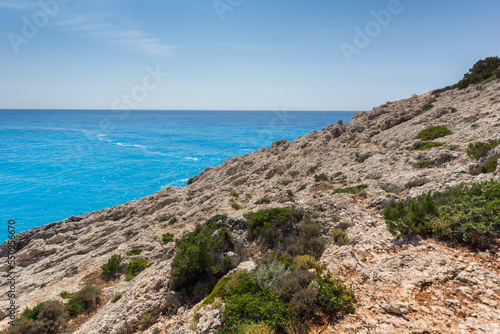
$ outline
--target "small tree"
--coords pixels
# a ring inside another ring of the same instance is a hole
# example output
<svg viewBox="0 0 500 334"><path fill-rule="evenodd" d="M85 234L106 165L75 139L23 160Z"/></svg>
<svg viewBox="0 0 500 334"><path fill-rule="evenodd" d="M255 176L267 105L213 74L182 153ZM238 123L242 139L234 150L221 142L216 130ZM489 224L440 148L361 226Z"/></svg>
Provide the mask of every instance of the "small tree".
<svg viewBox="0 0 500 334"><path fill-rule="evenodd" d="M121 255L119 255L115 254L110 257L107 262L101 266L103 273L108 278L113 276L116 272L117 271L122 260Z"/></svg>

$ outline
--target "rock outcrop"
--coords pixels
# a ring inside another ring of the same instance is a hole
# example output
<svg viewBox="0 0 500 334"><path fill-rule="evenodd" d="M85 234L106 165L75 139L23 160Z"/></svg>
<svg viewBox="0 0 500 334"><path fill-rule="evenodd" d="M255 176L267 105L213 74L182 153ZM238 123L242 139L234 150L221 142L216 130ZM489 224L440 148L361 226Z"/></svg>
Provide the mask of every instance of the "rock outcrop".
<svg viewBox="0 0 500 334"><path fill-rule="evenodd" d="M49 299L60 299L61 291L76 291L86 282L97 279L101 272L100 266L113 254L125 254L133 248L142 248L141 256L154 263L132 280L102 281L105 302L81 324L73 324L74 333L114 333L148 313L155 314L154 324L143 332L151 334L156 327L163 333L210 333L220 325L217 308L186 308L180 296L169 289L168 283L176 243L162 241L162 234L171 233L178 238L193 230L196 225L217 214L228 214L234 237L244 239L245 229L244 213L270 207L296 206L316 216L329 243L320 261L357 293L356 313L324 326L312 326L312 333L500 333L500 263L495 251L477 252L433 240L414 238L398 240L388 232L380 210L391 200L413 197L426 192L442 191L464 182L473 183L500 178L499 173L471 175L478 162L469 158L465 152L470 142L500 139L500 80L485 85L471 86L464 90L451 90L437 94L430 93L395 102L389 102L366 113L356 114L348 124L338 122L292 141L280 140L273 143L271 148L262 148L250 154L232 158L191 178L187 187L165 189L135 201L74 217L19 233L16 257L18 305L21 309ZM433 125L445 125L453 134L436 140L445 144L425 151L410 151L420 131ZM341 224L346 227L351 241L348 245L340 245L329 239L330 232ZM248 260L240 264L250 269L263 254L256 244L248 244ZM334 189L362 184L369 185L361 194L331 194ZM0 328L7 326L7 297L0 300ZM5 242L0 248L0 271L7 271L7 246ZM5 297L9 286L6 276L0 277L0 294ZM420 160L431 161L424 169L413 167ZM124 296L114 304L109 299L120 292ZM326 180L316 182L313 175L325 174ZM433 108L425 112L421 107L433 103ZM265 196L268 203L254 204ZM233 202L244 208L239 210L232 207Z"/></svg>

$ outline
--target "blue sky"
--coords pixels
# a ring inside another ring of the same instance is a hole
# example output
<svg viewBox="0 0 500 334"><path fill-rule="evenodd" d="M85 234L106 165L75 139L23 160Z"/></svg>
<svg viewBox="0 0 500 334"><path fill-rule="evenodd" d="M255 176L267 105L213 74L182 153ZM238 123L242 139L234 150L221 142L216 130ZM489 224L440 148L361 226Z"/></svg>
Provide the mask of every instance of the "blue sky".
<svg viewBox="0 0 500 334"><path fill-rule="evenodd" d="M422 93L457 82L476 60L490 56L500 55L500 2L496 0L412 0L319 0L315 1L295 0L147 0L143 1L119 0L0 0L0 109L176 109L285 110L368 110L380 104ZM373 12L380 15L377 22Z"/></svg>

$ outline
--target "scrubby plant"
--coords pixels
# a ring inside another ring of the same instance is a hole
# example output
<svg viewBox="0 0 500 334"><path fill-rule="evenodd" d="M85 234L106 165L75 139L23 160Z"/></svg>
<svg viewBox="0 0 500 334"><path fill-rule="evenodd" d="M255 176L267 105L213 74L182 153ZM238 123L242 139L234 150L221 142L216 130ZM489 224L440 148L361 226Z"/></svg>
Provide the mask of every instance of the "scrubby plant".
<svg viewBox="0 0 500 334"><path fill-rule="evenodd" d="M249 324L243 325L241 329L240 330L241 334L273 334L275 333L269 326L264 323L261 323L257 324Z"/></svg>
<svg viewBox="0 0 500 334"><path fill-rule="evenodd" d="M316 174L315 173L314 178L315 182L328 181L328 176L326 174L322 173L318 175Z"/></svg>
<svg viewBox="0 0 500 334"><path fill-rule="evenodd" d="M337 228L332 231L331 235L335 242L336 242L341 245L345 245L349 243L350 241L350 239L348 237L347 232L343 229Z"/></svg>
<svg viewBox="0 0 500 334"><path fill-rule="evenodd" d="M162 234L162 240L164 243L168 243L174 240L174 234L172 233L165 233L167 234Z"/></svg>
<svg viewBox="0 0 500 334"><path fill-rule="evenodd" d="M361 155L357 158L357 162L359 163L362 163L370 157L371 155L370 153L366 153Z"/></svg>
<svg viewBox="0 0 500 334"><path fill-rule="evenodd" d="M66 291L64 291L60 293L61 298L66 299L70 299L73 295L73 294Z"/></svg>
<svg viewBox="0 0 500 334"><path fill-rule="evenodd" d="M154 318L152 314L150 313L146 313L141 316L139 321L141 329L144 330L150 327L153 323L154 322Z"/></svg>
<svg viewBox="0 0 500 334"><path fill-rule="evenodd" d="M421 142L423 141L418 141L414 143L412 148L410 149L413 150L427 150L436 147L440 147L447 143L435 142L427 141Z"/></svg>
<svg viewBox="0 0 500 334"><path fill-rule="evenodd" d="M323 252L325 247L325 243L321 236L321 226L316 222L308 218L302 220L299 224L299 233L297 241L293 245L289 246L287 250L292 256L309 255L319 258Z"/></svg>
<svg viewBox="0 0 500 334"><path fill-rule="evenodd" d="M76 254L79 255L85 255L86 253L86 251L80 250L79 251L78 250Z"/></svg>
<svg viewBox="0 0 500 334"><path fill-rule="evenodd" d="M423 111L427 111L433 108L435 106L432 104L425 104L422 108Z"/></svg>
<svg viewBox="0 0 500 334"><path fill-rule="evenodd" d="M489 152L491 150L500 144L500 141L494 140L490 140L487 142L481 142L473 143L475 144L470 143L466 152L469 157L473 159L479 159L486 156Z"/></svg>
<svg viewBox="0 0 500 334"><path fill-rule="evenodd" d="M471 172L472 175L478 175L484 173L492 173L496 171L498 165L498 161L500 157L500 155L497 155L489 157L487 161L476 169Z"/></svg>
<svg viewBox="0 0 500 334"><path fill-rule="evenodd" d="M344 193L353 194L357 194L368 188L368 185L364 184L363 184L355 186L337 189L335 191L334 190L332 194Z"/></svg>
<svg viewBox="0 0 500 334"><path fill-rule="evenodd" d="M471 185L462 184L448 191L425 194L412 199L398 202L385 209L384 215L389 231L394 235L403 237L420 234L454 242L458 242L486 247L496 244L497 237L500 231L500 183L495 181Z"/></svg>
<svg viewBox="0 0 500 334"><path fill-rule="evenodd" d="M98 304L100 300L101 290L93 285L91 284L86 284L83 288L73 294L66 305L66 309L71 317L75 317L80 314L87 310L91 310Z"/></svg>
<svg viewBox="0 0 500 334"><path fill-rule="evenodd" d="M141 272L147 268L152 265L152 262L150 263L146 260L142 258L138 258L133 261L132 261L126 266L125 271L125 275L126 281L128 281L132 279L136 276L140 274Z"/></svg>
<svg viewBox="0 0 500 334"><path fill-rule="evenodd" d="M43 304L41 303L39 303L31 309L29 308L24 309L22 313L21 312L21 317L23 318L36 320L38 317L38 316L42 310Z"/></svg>
<svg viewBox="0 0 500 334"><path fill-rule="evenodd" d="M114 254L116 255L112 255L108 260L107 263L103 264L101 267L103 274L108 278L113 276L117 271L120 265L122 260L121 255L120 255Z"/></svg>
<svg viewBox="0 0 500 334"><path fill-rule="evenodd" d="M316 277L316 283L318 287L318 292L317 305L330 314L341 315L353 313L355 312L354 306L355 296L354 291L348 289L341 280L333 279L331 273L326 273L328 274Z"/></svg>
<svg viewBox="0 0 500 334"><path fill-rule="evenodd" d="M231 202L231 207L236 210L239 210L244 208L242 206L238 204L233 202L232 204Z"/></svg>
<svg viewBox="0 0 500 334"><path fill-rule="evenodd" d="M184 290L188 295L193 296L198 300L203 298L210 292L217 282L217 280L225 274L229 268L224 264L221 254L223 246L229 248L234 247L233 240L230 232L225 228L217 228L219 222L223 224L227 221L227 216L223 215L218 215L209 219L202 225L198 225L194 232L189 233L181 239L176 239L176 245L180 250L172 262L171 286L176 290Z"/></svg>
<svg viewBox="0 0 500 334"><path fill-rule="evenodd" d="M258 205L266 204L271 203L271 198L270 200L267 196L263 197L256 201L255 204Z"/></svg>
<svg viewBox="0 0 500 334"><path fill-rule="evenodd" d="M132 250L126 253L127 256L131 256L140 255L142 251L141 249L137 248L133 248Z"/></svg>
<svg viewBox="0 0 500 334"><path fill-rule="evenodd" d="M171 224L175 224L178 220L174 215L170 220L169 223Z"/></svg>
<svg viewBox="0 0 500 334"><path fill-rule="evenodd" d="M115 303L119 301L122 297L122 293L118 293L114 295L111 300L111 303Z"/></svg>
<svg viewBox="0 0 500 334"><path fill-rule="evenodd" d="M423 130L418 133L418 137L423 141L427 141L432 140L452 134L452 133L447 127L443 126L433 126Z"/></svg>
<svg viewBox="0 0 500 334"><path fill-rule="evenodd" d="M284 180L280 183L284 186L286 186L290 184L291 183L293 182L290 180Z"/></svg>
<svg viewBox="0 0 500 334"><path fill-rule="evenodd" d="M433 163L433 161L429 159L420 159L414 164L413 165L414 168L423 168L430 167Z"/></svg>
<svg viewBox="0 0 500 334"><path fill-rule="evenodd" d="M230 193L230 196L237 198L239 197L239 194L237 192L233 191Z"/></svg>
<svg viewBox="0 0 500 334"><path fill-rule="evenodd" d="M279 281L284 277L288 275L291 271L284 263L275 257L272 256L261 263L257 268L255 272L254 277L256 283L261 290L269 289L276 292L276 287Z"/></svg>
<svg viewBox="0 0 500 334"><path fill-rule="evenodd" d="M57 334L65 332L67 325L67 316L64 305L60 301L51 300L37 304L33 309L25 309L19 318L15 319L13 324L3 331L4 334L27 334L36 333Z"/></svg>
<svg viewBox="0 0 500 334"><path fill-rule="evenodd" d="M405 185L405 189L411 189L413 188L422 186L428 182L428 180L424 178L421 179L413 180L406 183Z"/></svg>

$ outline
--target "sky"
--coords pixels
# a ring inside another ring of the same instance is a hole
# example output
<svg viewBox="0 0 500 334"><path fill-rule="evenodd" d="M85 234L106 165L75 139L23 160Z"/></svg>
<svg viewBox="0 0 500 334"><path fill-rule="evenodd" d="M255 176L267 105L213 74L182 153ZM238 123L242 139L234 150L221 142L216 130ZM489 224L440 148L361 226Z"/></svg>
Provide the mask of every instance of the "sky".
<svg viewBox="0 0 500 334"><path fill-rule="evenodd" d="M359 0L355 1L341 0L142 0L0 0L0 109L145 109L168 110L337 110L368 111L375 106L456 83L477 60L490 56L500 56L500 0Z"/></svg>

